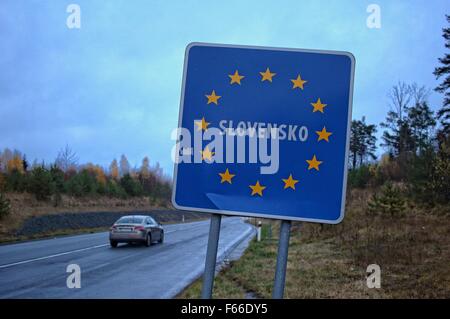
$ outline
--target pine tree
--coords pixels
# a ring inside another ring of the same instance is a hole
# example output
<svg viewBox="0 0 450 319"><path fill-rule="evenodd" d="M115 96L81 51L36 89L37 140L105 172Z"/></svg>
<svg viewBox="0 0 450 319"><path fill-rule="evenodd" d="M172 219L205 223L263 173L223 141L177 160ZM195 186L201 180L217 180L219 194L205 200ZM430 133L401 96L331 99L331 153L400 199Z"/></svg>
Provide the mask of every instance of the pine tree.
<svg viewBox="0 0 450 319"><path fill-rule="evenodd" d="M385 122L381 123L381 126L387 129L383 133L382 139L384 143L381 145L388 148L391 155L406 160L410 159L412 155L422 151L426 145L430 144L432 137L432 129L436 123L433 113L428 106L427 99L430 90L423 86L419 86L415 83L408 85L402 82L400 82L392 88L389 95L391 108L387 115Z"/></svg>
<svg viewBox="0 0 450 319"><path fill-rule="evenodd" d="M30 187L30 191L34 194L37 200L47 200L51 196L53 189L53 184L52 177L50 173L44 166L39 166L41 167L34 168L31 173Z"/></svg>
<svg viewBox="0 0 450 319"><path fill-rule="evenodd" d="M350 148L349 146L350 152L350 159L352 164L352 168L355 169L357 164L358 154L359 151L361 147L361 138L362 134L361 121L357 120L352 120L351 127Z"/></svg>
<svg viewBox="0 0 450 319"><path fill-rule="evenodd" d="M120 183L121 185L128 195L133 196L138 196L142 195L143 191L141 184L132 178L130 174L125 174L121 179Z"/></svg>
<svg viewBox="0 0 450 319"><path fill-rule="evenodd" d="M360 160L360 165L362 165L364 161L368 158L373 159L371 160L376 159L375 150L376 152L376 139L377 141L375 134L377 132L376 125L370 125L365 123L365 117L363 117L362 120L363 135L362 137L363 141L362 146L358 153Z"/></svg>
<svg viewBox="0 0 450 319"><path fill-rule="evenodd" d="M6 188L6 180L3 174L3 173L0 172L0 192L4 191Z"/></svg>
<svg viewBox="0 0 450 319"><path fill-rule="evenodd" d="M441 120L442 130L447 137L450 133L450 90L449 92L450 84L450 53L446 53L443 57L438 59L441 65L441 66L435 68L434 73L436 79L444 78L443 82L439 86L435 88L436 91L444 94L444 99L442 107L437 114L439 119ZM445 47L450 50L450 27L446 27L448 28L443 28L443 33L442 35L446 42ZM446 15L446 19L449 24L450 22L450 15Z"/></svg>
<svg viewBox="0 0 450 319"><path fill-rule="evenodd" d="M351 128L350 149L350 157L352 164L352 168L355 169L358 163L360 167L368 158L375 159L376 157L375 153L376 151L376 125L370 125L365 123L365 117L363 117L362 120L353 120Z"/></svg>
<svg viewBox="0 0 450 319"><path fill-rule="evenodd" d="M29 166L28 162L26 158L26 157L25 153L23 156L22 163L23 171L26 172L27 172Z"/></svg>
<svg viewBox="0 0 450 319"><path fill-rule="evenodd" d="M62 195L61 195L64 190L64 173L59 167L54 164L50 167L50 171L49 171L51 178L52 186L51 184L51 189L53 194L52 198L54 207L56 207L61 203L62 199Z"/></svg>
<svg viewBox="0 0 450 319"><path fill-rule="evenodd" d="M414 140L414 146L420 155L428 145L430 145L432 138L432 129L436 124L434 117L433 111L431 111L426 101L422 101L417 103L412 107L408 109L408 122L411 133Z"/></svg>
<svg viewBox="0 0 450 319"><path fill-rule="evenodd" d="M392 216L397 216L405 212L406 206L405 201L403 197L399 188L394 186L391 182L387 182L383 187L379 196L376 192L368 203L368 208L369 212L374 213L380 212L383 214L389 214Z"/></svg>

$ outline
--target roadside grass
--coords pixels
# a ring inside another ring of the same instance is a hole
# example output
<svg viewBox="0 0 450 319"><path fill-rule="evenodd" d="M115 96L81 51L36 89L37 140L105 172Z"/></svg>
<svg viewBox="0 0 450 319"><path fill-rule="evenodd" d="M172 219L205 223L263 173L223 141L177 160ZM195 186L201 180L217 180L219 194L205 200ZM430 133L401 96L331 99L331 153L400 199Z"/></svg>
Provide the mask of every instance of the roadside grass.
<svg viewBox="0 0 450 319"><path fill-rule="evenodd" d="M24 241L43 239L50 239L56 237L70 236L75 235L86 234L90 234L100 232L104 232L110 229L108 227L102 227L98 228L92 228L70 229L62 229L57 231L41 233L28 236L5 236L0 239L0 245L3 244L16 243Z"/></svg>
<svg viewBox="0 0 450 319"><path fill-rule="evenodd" d="M398 216L382 216L367 213L367 202L371 194L370 190L352 190L347 199L348 204L344 221L338 225L323 225L308 223L293 223L292 227L286 278L285 298L450 298L450 223L448 207L441 207L433 211L411 206L405 214ZM270 298L272 289L278 242L279 222L263 220L263 240L259 242L253 241L242 257L223 270L216 278L213 294L214 298L243 298L247 297ZM378 264L381 268L381 289L369 289L366 284L366 269L369 264ZM199 298L201 289L201 278L178 296L180 298ZM270 227L272 231L272 239L268 236Z"/></svg>
<svg viewBox="0 0 450 319"><path fill-rule="evenodd" d="M226 298L233 299L245 299L246 291L236 283L227 276L227 270L226 270L219 275L221 276L217 276L215 280L215 285L213 293L213 298L218 299L222 299ZM180 299L195 299L200 298L201 294L202 285L202 281L203 280L199 279L182 292L177 298Z"/></svg>
<svg viewBox="0 0 450 319"><path fill-rule="evenodd" d="M67 229L61 229L56 231L48 232L44 232L27 236L5 236L0 239L0 245L2 244L15 243L23 241L35 240L40 239L48 239L56 237L71 236L85 234L90 234L109 231L110 227L95 227L93 228L89 228ZM178 223L178 220L173 222L162 222L161 225L169 225ZM197 219L195 220L206 220L204 219ZM186 222L191 222L190 220Z"/></svg>
<svg viewBox="0 0 450 319"><path fill-rule="evenodd" d="M154 207L149 198L143 197L127 199L122 199L97 196L95 197L77 198L63 195L61 202L56 208L51 201L38 201L32 194L24 193L6 193L7 198L11 201L11 212L0 221L0 239L11 237L14 230L18 229L27 218L40 216L50 214L56 214L68 212L74 212L72 213L87 211L93 212L98 211L110 211L114 212L123 211L129 211L143 209L148 209Z"/></svg>
<svg viewBox="0 0 450 319"><path fill-rule="evenodd" d="M53 231L42 231L38 233L24 236L19 236L16 232L23 224L29 218L47 215L56 215L64 213L105 212L124 212L155 211L162 210L169 212L170 208L162 207L160 202L147 197L137 197L126 199L112 198L105 196L100 196L77 198L63 195L61 202L56 208L51 201L37 201L33 195L26 193L6 193L7 197L11 203L11 213L0 220L0 243L9 243L21 241L59 236L72 235L105 231L110 227L75 228L77 229L60 229ZM164 224L176 223L174 222L179 215L167 213L165 215L165 220L160 222ZM170 219L174 219L173 223Z"/></svg>

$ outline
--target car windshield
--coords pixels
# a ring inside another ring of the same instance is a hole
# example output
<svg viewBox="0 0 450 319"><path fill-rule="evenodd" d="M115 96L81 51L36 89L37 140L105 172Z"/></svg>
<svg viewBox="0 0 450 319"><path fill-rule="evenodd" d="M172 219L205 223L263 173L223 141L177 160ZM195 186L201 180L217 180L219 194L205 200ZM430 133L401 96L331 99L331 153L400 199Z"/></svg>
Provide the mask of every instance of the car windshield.
<svg viewBox="0 0 450 319"><path fill-rule="evenodd" d="M142 223L143 219L143 217L136 217L133 216L129 217L123 217L119 219L116 223L121 224L138 224Z"/></svg>

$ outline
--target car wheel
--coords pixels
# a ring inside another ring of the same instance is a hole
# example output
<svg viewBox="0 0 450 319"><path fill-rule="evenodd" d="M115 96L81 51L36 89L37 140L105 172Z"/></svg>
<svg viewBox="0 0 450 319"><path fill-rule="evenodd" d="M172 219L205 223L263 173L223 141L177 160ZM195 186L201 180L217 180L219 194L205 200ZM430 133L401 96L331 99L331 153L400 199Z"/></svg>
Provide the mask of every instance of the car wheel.
<svg viewBox="0 0 450 319"><path fill-rule="evenodd" d="M151 246L152 241L151 236L151 234L147 234L145 242L145 246L147 247Z"/></svg>
<svg viewBox="0 0 450 319"><path fill-rule="evenodd" d="M164 233L162 230L161 233L160 238L158 242L161 244L164 242Z"/></svg>
<svg viewBox="0 0 450 319"><path fill-rule="evenodd" d="M110 244L112 248L116 248L118 244L116 241L114 241L110 240Z"/></svg>

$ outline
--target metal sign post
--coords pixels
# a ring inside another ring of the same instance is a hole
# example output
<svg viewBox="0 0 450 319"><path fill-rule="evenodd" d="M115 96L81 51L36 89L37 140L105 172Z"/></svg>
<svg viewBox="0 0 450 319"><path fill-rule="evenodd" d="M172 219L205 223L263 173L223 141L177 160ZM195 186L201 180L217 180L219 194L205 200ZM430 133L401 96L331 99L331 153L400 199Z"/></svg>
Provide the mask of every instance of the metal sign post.
<svg viewBox="0 0 450 319"><path fill-rule="evenodd" d="M203 284L201 298L204 299L211 299L214 281L215 273L216 262L220 231L221 221L222 216L219 214L212 214L211 218L208 243L206 256L205 263L205 269L203 279Z"/></svg>
<svg viewBox="0 0 450 319"><path fill-rule="evenodd" d="M282 220L281 222L279 243L278 250L277 260L275 273L274 286L272 296L273 299L282 299L283 297L285 284L286 270L288 255L289 240L290 236L291 221L286 220Z"/></svg>

